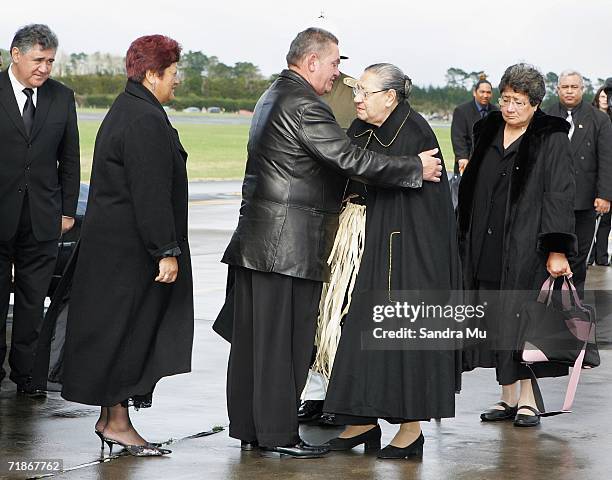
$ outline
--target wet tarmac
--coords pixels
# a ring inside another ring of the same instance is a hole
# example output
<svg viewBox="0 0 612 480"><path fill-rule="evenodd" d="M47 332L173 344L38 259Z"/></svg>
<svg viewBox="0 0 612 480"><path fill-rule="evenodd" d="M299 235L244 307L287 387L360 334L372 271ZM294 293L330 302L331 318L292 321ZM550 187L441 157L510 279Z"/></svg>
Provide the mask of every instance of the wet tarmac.
<svg viewBox="0 0 612 480"><path fill-rule="evenodd" d="M163 379L156 389L152 408L133 413L132 417L137 429L150 441L166 441L173 452L169 457L144 459L120 455L109 459L107 450L100 457L100 442L92 430L98 413L97 408L66 402L54 391L41 401L18 396L12 383L5 379L0 390L0 478L32 478L44 472L8 472L9 462L33 462L43 460L62 460L64 472L50 472L55 478L66 479L346 479L497 479L608 479L612 470L612 368L612 351L602 350L602 366L582 374L572 414L542 419L541 426L531 429L513 427L512 423L487 424L479 422L479 413L499 398L493 370L481 370L465 374L461 394L457 396L456 418L422 424L426 440L423 461L384 461L364 454L361 446L349 453L333 453L322 459L308 460L263 457L257 452L241 452L238 441L228 437L226 430L197 438L185 438L228 425L225 401L225 379L228 344L211 331L211 324L223 302L226 268L219 259L237 220L240 184L213 182L192 185L190 229L194 275L196 324L192 373ZM541 382L545 398L550 408L561 404L566 384L564 379L548 379ZM612 289L612 268L593 267L589 271L591 287ZM338 429L305 426L301 436L312 442L321 442L338 435ZM396 427L383 423L383 445L392 438Z"/></svg>

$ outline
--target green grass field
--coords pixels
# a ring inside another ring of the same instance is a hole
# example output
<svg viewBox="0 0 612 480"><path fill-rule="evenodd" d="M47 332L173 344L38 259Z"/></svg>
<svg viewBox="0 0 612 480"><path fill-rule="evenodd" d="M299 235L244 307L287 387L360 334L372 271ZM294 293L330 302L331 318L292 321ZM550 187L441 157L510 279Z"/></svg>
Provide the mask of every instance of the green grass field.
<svg viewBox="0 0 612 480"><path fill-rule="evenodd" d="M246 157L246 147L249 127L245 125L213 125L178 123L175 126L179 132L184 147L189 154L188 165L188 173L190 180L207 179L242 179ZM90 177L95 138L100 122L92 121L81 121L79 124L81 147L82 180L88 181ZM434 128L443 153L447 168L452 169L452 151L450 141L450 128Z"/></svg>

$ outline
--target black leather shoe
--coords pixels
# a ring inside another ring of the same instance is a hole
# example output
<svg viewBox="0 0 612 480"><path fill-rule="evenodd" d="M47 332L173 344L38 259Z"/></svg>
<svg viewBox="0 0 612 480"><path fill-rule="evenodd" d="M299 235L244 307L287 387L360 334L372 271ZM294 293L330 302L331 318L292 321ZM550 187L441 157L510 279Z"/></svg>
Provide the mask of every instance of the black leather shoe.
<svg viewBox="0 0 612 480"><path fill-rule="evenodd" d="M36 388L28 383L26 384L17 385L17 394L25 396L29 398L45 398L47 394L46 390L40 388Z"/></svg>
<svg viewBox="0 0 612 480"><path fill-rule="evenodd" d="M608 260L606 260L601 262L597 261L596 260L596 264L599 266L610 266L610 261Z"/></svg>
<svg viewBox="0 0 612 480"><path fill-rule="evenodd" d="M314 446L316 445L311 445L303 441L301 441L296 444L289 446L262 447L262 450L266 452L270 452L282 455L287 455L296 458L319 458L329 453L330 449L328 444Z"/></svg>
<svg viewBox="0 0 612 480"><path fill-rule="evenodd" d="M422 458L423 454L424 437L422 432L415 441L406 447L402 448L388 445L378 453L377 458L382 459L401 459L418 458Z"/></svg>
<svg viewBox="0 0 612 480"><path fill-rule="evenodd" d="M535 414L533 415L519 414L517 413L513 423L514 423L514 426L521 427L532 427L536 426L540 424L540 412L536 409L530 406L524 405L523 406L519 406L517 410L526 409L531 411Z"/></svg>
<svg viewBox="0 0 612 480"><path fill-rule="evenodd" d="M480 414L481 421L489 422L496 421L510 420L514 418L518 410L516 406L512 407L505 402L501 401L496 403L496 405L502 406L503 410L492 408Z"/></svg>
<svg viewBox="0 0 612 480"><path fill-rule="evenodd" d="M298 422L303 423L311 422L319 420L323 412L323 407L324 401L318 400L305 400L301 405L298 411Z"/></svg>
<svg viewBox="0 0 612 480"><path fill-rule="evenodd" d="M342 438L338 437L329 441L330 451L347 451L359 445L364 444L365 452L376 451L380 450L381 446L381 430L379 425L376 425L375 427L359 435L347 438Z"/></svg>
<svg viewBox="0 0 612 480"><path fill-rule="evenodd" d="M259 445L257 440L249 442L245 441L241 441L241 450L246 451L251 451L259 449Z"/></svg>

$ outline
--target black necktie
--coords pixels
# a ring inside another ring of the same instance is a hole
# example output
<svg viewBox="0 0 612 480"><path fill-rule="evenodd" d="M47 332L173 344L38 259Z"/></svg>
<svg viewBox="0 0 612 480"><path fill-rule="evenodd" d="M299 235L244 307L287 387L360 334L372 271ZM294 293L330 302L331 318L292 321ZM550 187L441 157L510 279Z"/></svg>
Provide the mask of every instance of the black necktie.
<svg viewBox="0 0 612 480"><path fill-rule="evenodd" d="M33 98L34 90L30 88L24 88L22 91L27 97L23 112L23 119L27 134L30 136L34 122L35 111L35 107L33 102Z"/></svg>

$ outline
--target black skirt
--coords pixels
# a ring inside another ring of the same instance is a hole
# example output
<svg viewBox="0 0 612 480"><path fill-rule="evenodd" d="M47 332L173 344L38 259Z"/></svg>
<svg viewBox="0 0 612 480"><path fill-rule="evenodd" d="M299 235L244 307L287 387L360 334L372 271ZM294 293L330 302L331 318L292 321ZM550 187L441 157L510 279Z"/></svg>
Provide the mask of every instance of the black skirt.
<svg viewBox="0 0 612 480"><path fill-rule="evenodd" d="M346 319L335 360L323 411L335 414L346 423L355 424L372 423L371 418L379 418L395 423L453 417L455 410L455 393L460 389L460 351L455 349L370 349L363 346L363 335L372 330L372 312L369 299L388 297L389 290L437 290L447 292L457 288L459 271L458 258L454 244L454 222L448 186L443 180L443 192L427 191L370 191L367 205L366 238L364 253L353 296L353 301Z"/></svg>

